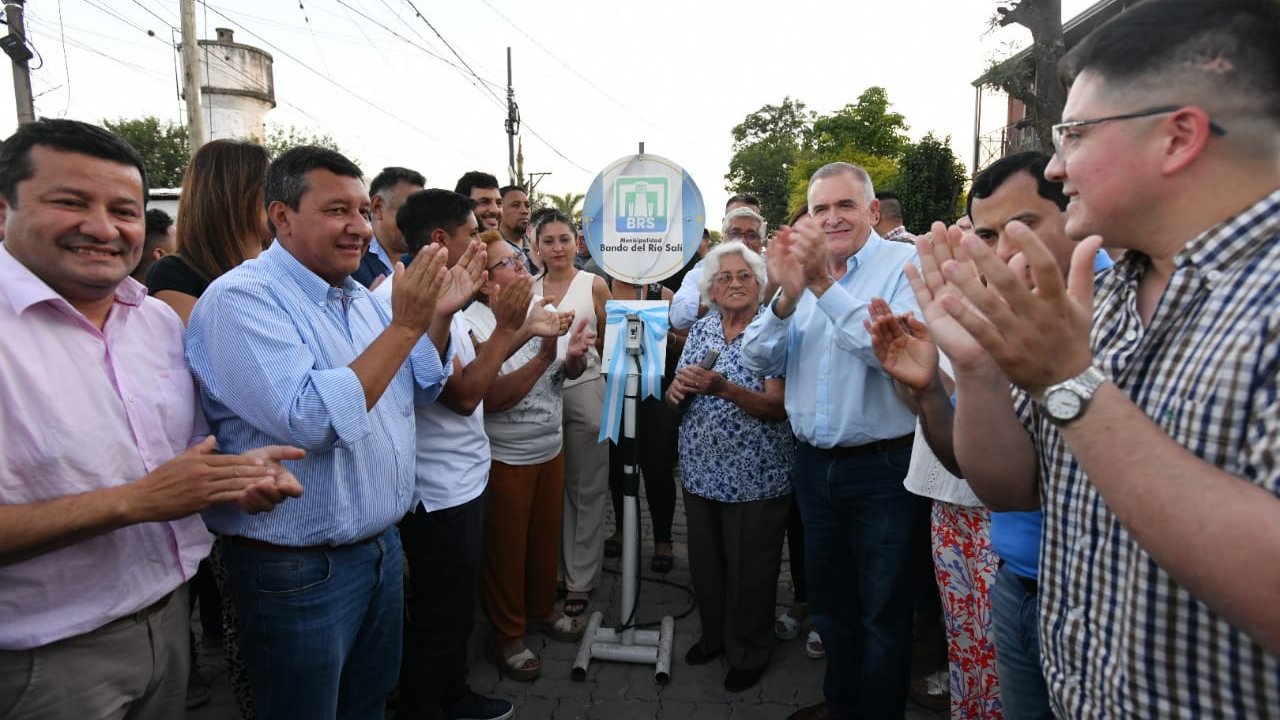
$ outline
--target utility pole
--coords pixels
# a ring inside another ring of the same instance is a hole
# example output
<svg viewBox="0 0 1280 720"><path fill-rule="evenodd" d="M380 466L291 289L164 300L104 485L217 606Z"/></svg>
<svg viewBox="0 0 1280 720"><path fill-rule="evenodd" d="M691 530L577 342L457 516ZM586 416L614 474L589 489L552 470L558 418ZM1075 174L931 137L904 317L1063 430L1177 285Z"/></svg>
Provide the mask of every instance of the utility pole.
<svg viewBox="0 0 1280 720"><path fill-rule="evenodd" d="M201 85L199 75L198 42L195 18L195 0L181 0L181 55L183 67L184 87L190 152L193 156L204 142L205 134L203 116L201 108Z"/></svg>
<svg viewBox="0 0 1280 720"><path fill-rule="evenodd" d="M516 184L515 136L519 131L520 120L518 108L514 98L514 90L512 80L512 70L511 47L506 48L508 84L507 91L507 117L505 121L505 126L509 144L509 184Z"/></svg>
<svg viewBox="0 0 1280 720"><path fill-rule="evenodd" d="M4 0L6 21L9 29L8 34L0 43L5 53L12 59L15 100L18 122L22 124L35 122L32 92L28 62L33 55L26 45L23 13L24 9L24 0Z"/></svg>

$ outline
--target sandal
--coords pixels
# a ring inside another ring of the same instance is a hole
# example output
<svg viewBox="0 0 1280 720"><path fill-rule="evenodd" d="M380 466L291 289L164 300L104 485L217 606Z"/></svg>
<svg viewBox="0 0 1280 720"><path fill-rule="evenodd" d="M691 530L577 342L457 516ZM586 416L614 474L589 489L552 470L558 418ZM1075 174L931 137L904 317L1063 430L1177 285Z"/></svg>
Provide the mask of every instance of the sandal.
<svg viewBox="0 0 1280 720"><path fill-rule="evenodd" d="M815 660L824 658L826 656L825 647L817 630L815 628L808 633L805 644L805 652L808 657Z"/></svg>
<svg viewBox="0 0 1280 720"><path fill-rule="evenodd" d="M571 591L567 596L563 604L563 614L572 617L577 617L582 615L585 611L589 603L589 595L586 593Z"/></svg>
<svg viewBox="0 0 1280 720"><path fill-rule="evenodd" d="M561 642L576 642L583 636L585 629L585 624L577 618L561 613L555 620L544 618L536 618L529 620L532 627L552 639Z"/></svg>
<svg viewBox="0 0 1280 720"><path fill-rule="evenodd" d="M490 647L494 660L501 674L506 677L515 681L526 682L537 679L541 673L541 666L539 660L527 647L522 647L517 653L507 656L503 647Z"/></svg>
<svg viewBox="0 0 1280 720"><path fill-rule="evenodd" d="M792 616L789 611L784 611L775 618L774 633L776 638L780 640L792 640L799 636L800 624L800 620Z"/></svg>

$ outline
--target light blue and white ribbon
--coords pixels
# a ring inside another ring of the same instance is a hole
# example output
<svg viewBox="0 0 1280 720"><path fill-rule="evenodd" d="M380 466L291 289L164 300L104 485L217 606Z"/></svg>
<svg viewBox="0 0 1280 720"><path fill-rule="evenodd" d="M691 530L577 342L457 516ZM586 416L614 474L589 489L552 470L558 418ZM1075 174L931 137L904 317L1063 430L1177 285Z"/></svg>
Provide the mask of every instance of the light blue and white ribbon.
<svg viewBox="0 0 1280 720"><path fill-rule="evenodd" d="M611 300L606 303L606 326L616 326L617 331L612 354L605 365L607 381L598 442L602 442L607 438L616 443L618 439L624 407L627 367L626 332L627 315L634 313L642 321L643 331L641 338L640 373L640 400L649 397L661 399L661 388L664 356L662 342L668 331L668 308L666 304L637 311L621 301Z"/></svg>

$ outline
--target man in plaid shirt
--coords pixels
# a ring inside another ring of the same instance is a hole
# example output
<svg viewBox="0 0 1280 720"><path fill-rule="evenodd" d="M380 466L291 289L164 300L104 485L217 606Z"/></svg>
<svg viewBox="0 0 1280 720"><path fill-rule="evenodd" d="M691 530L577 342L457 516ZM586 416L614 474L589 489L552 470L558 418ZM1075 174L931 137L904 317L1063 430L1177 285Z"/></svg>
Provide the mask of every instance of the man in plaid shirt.
<svg viewBox="0 0 1280 720"><path fill-rule="evenodd" d="M922 266L912 279L931 332L957 368L956 451L967 480L994 510L1033 508L1043 500L1045 523L1040 572L1041 622L1046 677L1056 715L1063 718L1280 717L1280 339L1280 4L1273 0L1147 0L1095 31L1063 60L1071 88L1046 176L1065 183L1068 234L1080 239L1067 283L1033 230L1012 222L1007 230L1023 251L1005 265L977 238L940 228L918 242ZM1093 259L1099 244L1128 252L1094 287ZM1018 386L1010 409L1008 381Z"/></svg>

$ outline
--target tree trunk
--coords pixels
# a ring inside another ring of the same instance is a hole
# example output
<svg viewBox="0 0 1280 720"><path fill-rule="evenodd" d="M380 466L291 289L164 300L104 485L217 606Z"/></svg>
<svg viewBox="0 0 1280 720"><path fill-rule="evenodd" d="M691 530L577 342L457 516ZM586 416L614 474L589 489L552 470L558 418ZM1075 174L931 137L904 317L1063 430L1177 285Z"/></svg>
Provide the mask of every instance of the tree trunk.
<svg viewBox="0 0 1280 720"><path fill-rule="evenodd" d="M1047 151L1053 148L1051 126L1060 121L1066 97L1066 89L1058 76L1058 64L1065 52L1062 22L1061 0L1019 0L1008 8L998 8L999 17L997 23L1001 26L1016 24L1027 28L1032 33L1031 68L1032 77L1030 83L1011 83L1001 88L1025 105L1040 146Z"/></svg>

